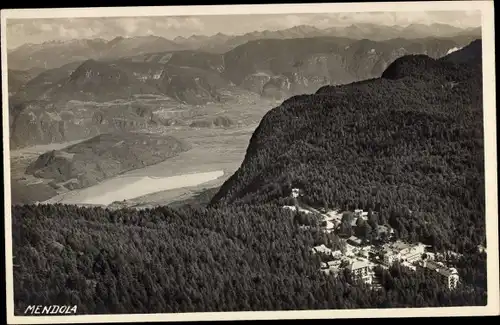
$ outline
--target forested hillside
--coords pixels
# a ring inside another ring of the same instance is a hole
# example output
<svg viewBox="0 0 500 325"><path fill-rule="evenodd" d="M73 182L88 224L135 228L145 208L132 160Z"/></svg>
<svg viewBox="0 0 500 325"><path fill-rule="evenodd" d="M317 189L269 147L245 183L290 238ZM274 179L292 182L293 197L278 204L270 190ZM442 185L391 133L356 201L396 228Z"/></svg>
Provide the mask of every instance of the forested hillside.
<svg viewBox="0 0 500 325"><path fill-rule="evenodd" d="M310 247L326 241L313 219L309 223L313 228L306 231L301 229L291 213L271 205L226 207L222 209L194 210L174 210L167 207L142 211L124 210L112 211L99 208L82 208L58 205L30 206L14 207L13 216L14 293L16 313L22 313L28 304L50 304L78 305L78 313L144 313L312 309L333 308L373 308L475 305L484 305L486 300L485 285L485 255L465 255L457 264L465 282L458 290L450 291L435 279L409 273L403 269L396 267L382 275L384 288L376 292L352 283L347 275L336 279L319 272L319 261L310 252Z"/></svg>
<svg viewBox="0 0 500 325"><path fill-rule="evenodd" d="M467 63L457 64L446 58L438 60L422 55L405 56L392 63L380 78L334 87L322 87L316 94L291 97L280 106L268 112L253 135L243 165L223 186L212 202L214 206L228 204L256 204L260 202L275 202L289 194L292 187L302 188L305 202L315 206L374 209L400 233L402 238L419 238L439 248L447 247L461 251L474 249L477 245L485 243L482 86L480 53ZM479 40L469 46L481 51Z"/></svg>

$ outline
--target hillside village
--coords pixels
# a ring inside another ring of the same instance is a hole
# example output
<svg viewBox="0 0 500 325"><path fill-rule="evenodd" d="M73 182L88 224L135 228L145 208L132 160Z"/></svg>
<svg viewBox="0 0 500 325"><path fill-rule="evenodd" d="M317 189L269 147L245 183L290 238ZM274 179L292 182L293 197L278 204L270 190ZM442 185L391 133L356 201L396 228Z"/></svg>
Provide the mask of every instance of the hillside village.
<svg viewBox="0 0 500 325"><path fill-rule="evenodd" d="M442 254L431 252L430 247L420 243L407 243L395 238L393 229L387 225L376 225L376 239L368 240L363 235L364 224L368 223L370 215L377 212L359 210L350 211L326 210L300 206L298 198L302 195L300 189L294 188L291 195L295 202L294 206L287 205L282 208L305 214L318 216L321 223L321 228L324 233L329 234L333 233L339 235L340 243L329 243L316 246L312 248L312 252L318 255L321 261L321 272L328 274L338 275L342 272L346 273L355 281L361 281L375 289L380 287L375 270L378 266L386 270L396 263L415 272L422 271L427 276L436 275L439 280L451 290L456 288L460 279L457 269L446 266ZM348 237L342 234L342 228L346 223L359 231Z"/></svg>

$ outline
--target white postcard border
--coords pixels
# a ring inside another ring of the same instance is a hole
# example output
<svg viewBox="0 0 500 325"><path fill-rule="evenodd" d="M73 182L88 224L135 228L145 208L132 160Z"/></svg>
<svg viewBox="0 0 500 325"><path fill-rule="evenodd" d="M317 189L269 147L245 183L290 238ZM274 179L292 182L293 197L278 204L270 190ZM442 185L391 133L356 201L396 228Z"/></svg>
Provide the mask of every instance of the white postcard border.
<svg viewBox="0 0 500 325"><path fill-rule="evenodd" d="M235 5L140 7L49 9L14 9L1 11L2 100L4 178L6 278L7 323L26 324L121 322L197 321L294 319L409 317L425 317L498 315L500 312L499 291L498 233L496 125L495 78L494 13L493 1L424 1L420 2L368 3L304 4ZM283 311L152 314L92 315L58 316L14 316L11 205L8 102L7 73L6 19L109 17L172 16L268 14L296 14L338 12L379 12L390 11L394 12L429 11L461 11L464 10L481 10L482 16L483 75L485 158L486 214L486 232L488 253L487 264L488 305L476 307L401 308L379 309Z"/></svg>

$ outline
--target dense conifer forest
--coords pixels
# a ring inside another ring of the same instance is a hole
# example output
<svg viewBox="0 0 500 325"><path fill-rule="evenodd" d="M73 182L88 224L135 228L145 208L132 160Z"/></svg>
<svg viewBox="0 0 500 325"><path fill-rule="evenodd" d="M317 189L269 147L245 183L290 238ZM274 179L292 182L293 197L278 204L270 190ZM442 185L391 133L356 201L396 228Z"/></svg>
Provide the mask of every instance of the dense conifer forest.
<svg viewBox="0 0 500 325"><path fill-rule="evenodd" d="M57 205L15 207L13 229L14 251L15 307L21 314L28 304L49 304L78 305L78 313L139 313L274 310L389 307L485 305L485 256L475 254L465 255L455 263L465 279L459 290L450 291L436 280L396 267L384 273L382 291L368 290L360 284L353 284L348 276L334 278L319 271L319 260L309 252L311 246L326 242L316 223L310 221L311 229L303 230L294 220L292 213L270 205L251 206L245 205L216 209L174 210L167 207L144 211L91 209Z"/></svg>
<svg viewBox="0 0 500 325"><path fill-rule="evenodd" d="M385 71L381 78L342 86L321 88L316 94L293 97L267 114L252 137L243 165L221 188L207 207L188 205L140 210L91 208L62 205L26 205L13 207L14 294L16 313L22 314L27 305L78 304L78 313L158 313L181 312L460 306L486 304L486 253L478 251L477 245L485 245L485 216L483 154L481 61L455 63L453 58L434 60L424 56L411 56L399 59ZM379 290L370 290L363 284L352 281L347 271L336 278L320 272L320 258L310 252L313 246L323 244L336 245L338 237L321 232L319 221L314 217L283 209L294 186L305 193L301 200L310 206L348 209L361 208L374 211L366 227L388 224L395 228L397 237L409 241L424 241L439 251L453 250L462 254L448 260L460 272L461 282L456 290L450 290L435 279L396 264L388 270L376 269L380 282Z"/></svg>

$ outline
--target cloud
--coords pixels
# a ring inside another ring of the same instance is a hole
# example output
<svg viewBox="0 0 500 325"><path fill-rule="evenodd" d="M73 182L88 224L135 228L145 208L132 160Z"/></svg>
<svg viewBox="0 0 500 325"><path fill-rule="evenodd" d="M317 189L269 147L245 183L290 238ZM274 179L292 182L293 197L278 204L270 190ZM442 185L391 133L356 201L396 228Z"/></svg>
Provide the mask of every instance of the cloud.
<svg viewBox="0 0 500 325"><path fill-rule="evenodd" d="M83 31L79 31L71 28L66 28L60 24L58 32L60 37L64 39L73 39L81 37L81 35Z"/></svg>
<svg viewBox="0 0 500 325"><path fill-rule="evenodd" d="M287 25L291 27L303 24L304 20L304 19L299 16L295 15L288 15L285 17L286 25Z"/></svg>
<svg viewBox="0 0 500 325"><path fill-rule="evenodd" d="M41 31L48 32L46 31L51 31L53 30L53 26L50 24L48 24L42 23L40 26Z"/></svg>
<svg viewBox="0 0 500 325"><path fill-rule="evenodd" d="M196 29L200 30L203 29L205 25L203 23L199 18L191 17L190 17L186 19L186 24L187 24L193 28Z"/></svg>

